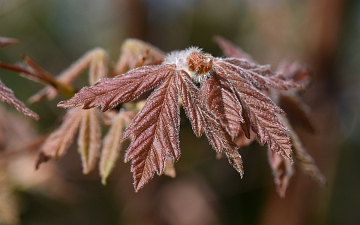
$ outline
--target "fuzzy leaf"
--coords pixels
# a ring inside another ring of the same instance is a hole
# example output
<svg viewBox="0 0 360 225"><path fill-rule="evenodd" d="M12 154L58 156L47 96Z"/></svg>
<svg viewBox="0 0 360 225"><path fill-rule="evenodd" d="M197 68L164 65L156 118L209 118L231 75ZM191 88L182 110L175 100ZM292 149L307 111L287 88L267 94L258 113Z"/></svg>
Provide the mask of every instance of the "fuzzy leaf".
<svg viewBox="0 0 360 225"><path fill-rule="evenodd" d="M105 111L113 107L122 102L130 101L134 99L144 92L160 84L164 79L172 74L174 69L174 65L160 65L158 66L146 66L134 69L123 75L120 75L113 78L104 78L97 82L94 86L82 88L74 97L66 101L61 101L57 106L65 108L83 106L84 109L100 106L102 106L102 111Z"/></svg>
<svg viewBox="0 0 360 225"><path fill-rule="evenodd" d="M90 172L94 168L97 158L99 154L101 139L101 130L97 114L99 113L98 109L90 109L88 110L83 110L79 133L78 142L77 140L78 146L78 150L81 156L82 163L83 167L83 173L86 174Z"/></svg>
<svg viewBox="0 0 360 225"><path fill-rule="evenodd" d="M232 140L231 136L228 133L214 117L207 110L203 109L203 118L205 122L205 133L211 145L216 152L221 155L225 153L229 161L230 165L232 165L240 175L242 179L244 173L243 168L242 160L240 155L237 149L239 148L236 145Z"/></svg>
<svg viewBox="0 0 360 225"><path fill-rule="evenodd" d="M179 71L177 77L176 75L177 80L177 84L179 93L181 97L183 106L187 115L192 126L192 128L197 137L200 137L204 131L204 122L202 116L201 111L199 107L200 103L199 97L199 92L198 88L194 85L190 79L189 75L183 71Z"/></svg>
<svg viewBox="0 0 360 225"><path fill-rule="evenodd" d="M214 60L215 70L215 76L217 76L228 81L230 85L236 92L237 97L249 119L251 129L257 134L257 138L260 144L265 144L266 142L270 150L277 152L292 161L291 152L291 147L289 138L286 127L280 123L276 113L283 113L283 111L272 102L272 100L258 90L258 88L267 89L271 87L282 89L284 88L297 86L291 82L285 82L271 73L269 69L265 69L260 65L258 69L256 66L241 60L230 59L230 60L225 59L223 60ZM238 65L245 65L243 67ZM238 64L233 64L234 62Z"/></svg>
<svg viewBox="0 0 360 225"><path fill-rule="evenodd" d="M250 62L246 59L234 58L226 58L219 60L214 60L214 64L218 64L217 65L227 69L227 71L231 71L237 74L245 80L248 83L252 85L260 90L267 90L270 88L274 88L280 90L286 90L289 88L296 88L300 89L303 87L299 84L292 81L294 80L284 80L283 75L279 73L275 74L271 71L269 65L260 65Z"/></svg>
<svg viewBox="0 0 360 225"><path fill-rule="evenodd" d="M36 120L40 119L39 118L39 116L34 112L25 106L26 105L15 97L13 91L5 86L5 84L3 84L0 80L0 98L1 100L10 104L14 106L17 110L30 117Z"/></svg>
<svg viewBox="0 0 360 225"><path fill-rule="evenodd" d="M124 133L124 138L128 138L131 134L133 139L125 155L125 162L131 160L131 170L133 173L135 190L137 191L152 178L155 172L159 175L164 173L165 160L167 155L171 157L176 161L180 156L179 142L178 138L179 128L179 117L178 94L175 79L175 75L167 79L158 87L154 91L149 97L143 108L134 119Z"/></svg>
<svg viewBox="0 0 360 225"><path fill-rule="evenodd" d="M231 136L233 140L238 136L241 129L241 123L244 123L244 119L242 117L242 109L240 104L233 91L229 85L226 81L222 80L217 76L211 76L202 82L200 92L200 96L203 98L202 101L206 106L207 109L218 119L221 124L227 131Z"/></svg>

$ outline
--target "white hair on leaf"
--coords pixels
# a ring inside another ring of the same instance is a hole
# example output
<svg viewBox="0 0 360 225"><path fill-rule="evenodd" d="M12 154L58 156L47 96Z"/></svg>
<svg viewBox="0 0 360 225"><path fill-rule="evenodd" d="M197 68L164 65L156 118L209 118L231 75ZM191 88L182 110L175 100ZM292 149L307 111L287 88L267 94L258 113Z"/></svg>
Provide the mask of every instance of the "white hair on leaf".
<svg viewBox="0 0 360 225"><path fill-rule="evenodd" d="M201 83L202 79L209 76L212 68L212 63L213 57L209 54L203 53L201 48L194 46L192 46L184 50L171 52L166 55L164 60L162 64L175 64L178 70L182 70L188 74L195 83Z"/></svg>

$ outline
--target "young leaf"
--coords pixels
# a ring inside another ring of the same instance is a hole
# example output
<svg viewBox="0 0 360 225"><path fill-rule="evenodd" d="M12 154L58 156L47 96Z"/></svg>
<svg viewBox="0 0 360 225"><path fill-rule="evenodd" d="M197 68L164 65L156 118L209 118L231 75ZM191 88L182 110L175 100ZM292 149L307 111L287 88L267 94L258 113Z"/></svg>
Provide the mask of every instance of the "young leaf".
<svg viewBox="0 0 360 225"><path fill-rule="evenodd" d="M194 85L190 79L190 77L187 73L183 71L179 71L176 77L177 81L177 85L179 94L181 98L183 107L184 107L186 113L192 126L192 128L197 137L200 137L204 131L204 122L202 116L201 109L199 108L200 104L199 96L199 92L198 88Z"/></svg>
<svg viewBox="0 0 360 225"><path fill-rule="evenodd" d="M260 66L258 67L243 60L234 59L226 60L219 59L214 60L215 74L212 76L218 76L222 79L227 80L231 88L235 89L236 96L241 104L243 109L247 109L246 112L248 118L250 118L250 124L245 125L251 128L257 135L258 142L262 145L266 143L271 150L277 152L292 162L291 151L291 147L287 129L279 120L276 113L284 113L281 109L275 105L271 99L259 91L259 89L267 90L270 87L282 89L297 86L290 81L284 81L278 78L278 76L272 74L270 70Z"/></svg>
<svg viewBox="0 0 360 225"><path fill-rule="evenodd" d="M242 110L241 105L235 95L233 91L229 85L226 81L220 79L216 76L211 76L203 80L201 85L200 94L203 104L205 104L207 109L218 119L221 124L227 131L229 133L233 140L238 136L241 129L241 123L244 123L244 119L242 117Z"/></svg>
<svg viewBox="0 0 360 225"><path fill-rule="evenodd" d="M178 94L175 79L175 75L167 79L151 94L143 108L124 132L124 138L128 138L131 134L133 139L125 155L125 160L126 162L131 160L131 170L133 173L135 190L137 191L152 178L155 172L159 175L164 173L165 160L167 155L171 157L176 161L180 157L180 153L178 137L179 133L179 117Z"/></svg>
<svg viewBox="0 0 360 225"><path fill-rule="evenodd" d="M227 59L217 59L206 53L202 53L200 49L195 47L171 53L166 56L162 65L145 66L131 70L124 74L110 79L102 79L93 86L84 88L72 98L66 101L62 101L57 105L65 108L81 106L86 109L101 106L104 111L120 103L133 100L145 91L155 88L142 109L137 115L124 133L123 138L132 137L132 141L125 154L125 161L131 161L131 169L133 173L135 190L137 191L156 174L164 174L166 160L177 161L180 155L178 139L179 127L179 96L196 135L200 136L204 132L212 146L218 154L226 154L231 165L243 176L242 160L235 143L236 139L242 134L249 138L253 139L253 132L257 134L258 141L262 144L267 143L269 149L291 159L291 147L286 127L282 125L277 116L283 112L271 99L260 91L272 88L284 90L290 87L299 87L294 82L282 80L282 76L271 72L268 66L261 66L242 59L231 58ZM200 90L196 87L195 82L200 82Z"/></svg>
<svg viewBox="0 0 360 225"><path fill-rule="evenodd" d="M17 99L14 95L13 91L5 86L5 84L3 84L0 80L0 99L14 106L17 110L30 117L36 120L40 119L39 118L39 116L34 112L26 107L24 103Z"/></svg>
<svg viewBox="0 0 360 225"><path fill-rule="evenodd" d="M123 75L120 75L113 78L104 78L97 82L94 86L82 88L73 98L65 101L61 101L58 105L60 107L66 108L82 106L86 109L98 106L102 106L102 111L105 111L115 106L121 102L131 101L147 90L151 89L160 84L164 79L172 74L175 67L174 65L160 65L158 66L146 66L137 68L130 71Z"/></svg>
<svg viewBox="0 0 360 225"><path fill-rule="evenodd" d="M244 173L243 168L242 160L240 155L237 149L238 149L237 145L233 142L231 137L228 133L214 117L212 114L210 114L207 110L203 109L203 118L205 122L205 133L211 145L216 151L219 155L225 153L229 161L230 165L232 165L240 175L241 179Z"/></svg>
<svg viewBox="0 0 360 225"><path fill-rule="evenodd" d="M296 133L293 129L290 124L299 125L311 132L315 131L309 116L309 110L305 104L300 100L299 93L299 89L294 89L286 91L272 89L269 94L276 103L287 113L288 119L280 114L279 119L284 126L288 128L291 141L293 145L293 155L299 162L302 169L316 180L322 185L326 184L326 179L321 173L311 156L307 152ZM285 160L273 152L268 151L268 156L269 162L273 171L275 181L279 195L284 197L289 180L293 173L293 169L290 167L289 162ZM292 80L306 87L310 82L310 72L309 68L299 63L291 63L284 61L278 65L277 73L282 74L282 80ZM252 62L254 62L251 58L238 47L230 42L220 37L216 37L216 41L227 57L236 57L245 58ZM252 139L246 140L241 134L236 142L240 146L248 143Z"/></svg>
<svg viewBox="0 0 360 225"><path fill-rule="evenodd" d="M80 126L78 141L78 150L81 156L82 163L83 167L83 173L86 174L90 172L94 168L96 161L97 157L98 157L101 145L100 146L101 140L101 130L100 125L98 120L98 116L99 110L97 109L92 109L88 110L83 110L82 114L82 118Z"/></svg>

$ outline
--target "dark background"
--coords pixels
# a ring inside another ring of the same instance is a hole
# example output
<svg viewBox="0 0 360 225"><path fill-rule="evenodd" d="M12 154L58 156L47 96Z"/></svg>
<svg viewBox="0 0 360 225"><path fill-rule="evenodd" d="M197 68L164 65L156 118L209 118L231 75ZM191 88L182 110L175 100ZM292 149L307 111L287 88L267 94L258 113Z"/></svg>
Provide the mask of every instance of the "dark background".
<svg viewBox="0 0 360 225"><path fill-rule="evenodd" d="M226 159L217 160L213 151L205 138L196 139L183 113L180 132L182 154L180 161L176 163L177 175L176 179L155 176L139 193L134 193L129 165L120 159L106 186L102 186L97 170L86 176L81 173L80 158L74 145L60 161L51 161L34 172L35 153L26 152L2 159L0 175L0 224L236 224L360 224L360 162L360 112L360 2L355 0L237 0L147 0L106 0L102 1L88 0L0 0L0 35L20 39L19 45L0 48L0 60L4 62L18 62L22 54L29 55L34 61L53 74L58 74L88 50L99 46L107 50L113 63L117 60L122 42L129 37L138 38L151 43L167 52L195 45L216 56L221 56L221 51L212 40L214 35L221 35L240 46L261 64L271 64L274 69L282 59L301 61L308 64L314 72L313 82L302 98L310 106L316 132L311 134L301 130L297 131L304 144L328 180L328 185L322 188L295 165L296 172L290 183L285 199L281 199L276 193L271 172L266 157L266 149L254 143L240 150L244 163L245 175L242 181ZM55 107L60 97L52 101L44 101L28 106L40 115L40 122L26 121L11 125L12 129L17 129L29 136L41 135L55 128L64 110ZM11 72L0 70L0 78L22 102L42 87ZM26 138L17 139L18 144L26 144ZM80 86L85 75L74 82ZM24 119L22 115L15 113L17 117ZM3 111L2 118L8 118Z"/></svg>

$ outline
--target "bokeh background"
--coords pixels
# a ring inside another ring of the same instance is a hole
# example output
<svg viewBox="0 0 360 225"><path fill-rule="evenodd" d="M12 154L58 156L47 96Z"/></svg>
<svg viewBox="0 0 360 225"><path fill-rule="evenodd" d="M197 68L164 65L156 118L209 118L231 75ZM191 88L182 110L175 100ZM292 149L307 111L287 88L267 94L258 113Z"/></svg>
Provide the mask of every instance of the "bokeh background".
<svg viewBox="0 0 360 225"><path fill-rule="evenodd" d="M41 136L57 126L64 111L56 107L60 97L52 101L42 101L29 107L40 115L41 121L35 122L16 112L5 104L1 104L0 119L1 128L0 177L0 224L161 224L360 224L360 110L360 2L356 0L134 0L0 0L0 35L20 39L19 45L0 48L0 60L4 62L18 62L24 53L52 74L58 74L88 50L99 46L107 50L113 63L118 59L122 42L129 37L142 39L167 52L195 45L216 56L221 56L221 51L212 40L214 35L221 35L240 46L261 64L271 64L274 69L282 59L304 62L312 68L314 76L311 86L303 96L304 101L309 105L316 132L312 134L302 130L297 130L304 144L328 180L327 187L321 187L297 167L284 200L277 195L266 154L266 149L254 143L240 150L244 161L245 175L242 181L226 159L217 160L213 151L205 138L197 139L192 133L190 125L183 113L180 132L182 154L180 161L176 163L177 175L175 179L157 176L138 193L134 193L129 165L120 159L106 186L101 185L98 170L83 176L79 156L74 145L62 159L45 163L38 171L34 170L36 155L33 140L41 141ZM0 70L0 78L23 101L40 89L41 85L31 82L11 72ZM77 84L81 87L85 75L78 79ZM9 153L3 149L16 149Z"/></svg>

